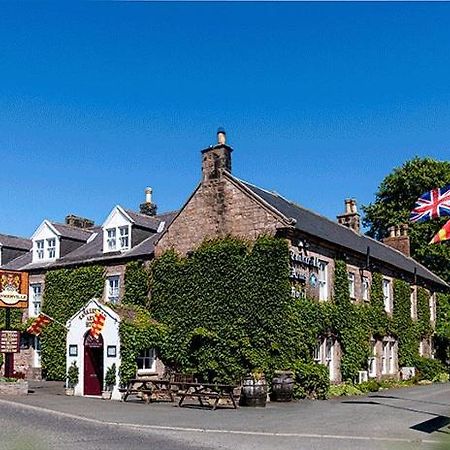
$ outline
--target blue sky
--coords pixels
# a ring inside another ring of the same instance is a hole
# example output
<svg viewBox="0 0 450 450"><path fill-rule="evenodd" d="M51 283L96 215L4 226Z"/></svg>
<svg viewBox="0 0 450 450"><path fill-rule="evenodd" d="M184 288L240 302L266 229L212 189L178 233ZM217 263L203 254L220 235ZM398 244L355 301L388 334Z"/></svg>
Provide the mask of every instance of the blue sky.
<svg viewBox="0 0 450 450"><path fill-rule="evenodd" d="M0 139L1 175L0 232L30 236L44 218L62 222L67 213L82 215L101 223L116 204L135 209L143 199L143 187L152 185L160 212L180 208L200 179L200 150L215 142L216 128L224 126L233 149L233 174L279 193L331 218L343 210L343 198L353 196L362 204L372 201L380 181L396 166L416 155L446 159L450 156L450 3L84 3L76 4L28 3L1 3L0 24Z"/></svg>

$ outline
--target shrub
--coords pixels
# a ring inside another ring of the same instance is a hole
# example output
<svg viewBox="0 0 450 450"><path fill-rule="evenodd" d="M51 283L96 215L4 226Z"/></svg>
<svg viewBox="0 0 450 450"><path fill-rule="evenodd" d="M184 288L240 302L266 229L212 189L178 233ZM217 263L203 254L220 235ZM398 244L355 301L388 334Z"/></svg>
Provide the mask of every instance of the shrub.
<svg viewBox="0 0 450 450"><path fill-rule="evenodd" d="M380 387L380 384L375 380L371 380L367 381L358 385L358 389L359 389L364 393L371 392L375 392L379 391Z"/></svg>
<svg viewBox="0 0 450 450"><path fill-rule="evenodd" d="M418 380L432 380L441 374L447 372L445 366L438 360L433 359L429 358L419 357L416 361L415 366L418 372Z"/></svg>
<svg viewBox="0 0 450 450"><path fill-rule="evenodd" d="M299 361L295 365L294 372L295 376L294 395L295 398L308 398L327 399L330 385L328 369L326 366L312 362L307 363Z"/></svg>
<svg viewBox="0 0 450 450"><path fill-rule="evenodd" d="M335 385L331 385L328 392L330 397L346 396L361 395L364 393L360 388L360 385L356 386L350 383L341 383L343 384Z"/></svg>
<svg viewBox="0 0 450 450"><path fill-rule="evenodd" d="M68 386L69 388L73 388L78 384L79 378L79 369L77 365L76 366L76 361L73 361L68 370L67 375L67 380Z"/></svg>
<svg viewBox="0 0 450 450"><path fill-rule="evenodd" d="M116 366L113 362L112 366L108 367L107 371L106 372L104 383L105 387L105 390L112 390L114 386L116 383Z"/></svg>

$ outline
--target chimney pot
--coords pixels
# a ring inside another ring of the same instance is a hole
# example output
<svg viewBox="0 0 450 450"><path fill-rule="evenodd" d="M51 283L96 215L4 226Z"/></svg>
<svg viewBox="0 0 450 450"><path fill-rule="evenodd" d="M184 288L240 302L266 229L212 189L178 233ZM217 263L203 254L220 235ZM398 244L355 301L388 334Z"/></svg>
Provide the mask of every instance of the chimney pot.
<svg viewBox="0 0 450 450"><path fill-rule="evenodd" d="M385 244L398 250L405 254L405 255L410 256L410 239L408 235L408 224L402 224L400 225L392 226L388 228L389 236L382 240Z"/></svg>
<svg viewBox="0 0 450 450"><path fill-rule="evenodd" d="M147 187L146 189L145 187L145 202L148 203L152 203L152 189L151 187Z"/></svg>
<svg viewBox="0 0 450 450"><path fill-rule="evenodd" d="M345 210L343 214L337 216L338 223L347 227L358 233L360 232L360 216L358 212L357 213L356 201L355 199L347 198L345 201Z"/></svg>
<svg viewBox="0 0 450 450"><path fill-rule="evenodd" d="M224 129L223 128L219 128L217 132L217 143L220 145L225 145L226 143L226 133Z"/></svg>

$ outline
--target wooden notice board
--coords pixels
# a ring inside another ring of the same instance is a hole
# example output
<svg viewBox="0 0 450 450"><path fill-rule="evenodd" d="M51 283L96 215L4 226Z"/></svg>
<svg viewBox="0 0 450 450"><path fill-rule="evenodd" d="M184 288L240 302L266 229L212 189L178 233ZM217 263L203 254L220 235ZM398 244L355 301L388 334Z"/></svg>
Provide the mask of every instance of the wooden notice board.
<svg viewBox="0 0 450 450"><path fill-rule="evenodd" d="M2 330L0 333L0 353L18 353L20 350L20 332L15 330Z"/></svg>

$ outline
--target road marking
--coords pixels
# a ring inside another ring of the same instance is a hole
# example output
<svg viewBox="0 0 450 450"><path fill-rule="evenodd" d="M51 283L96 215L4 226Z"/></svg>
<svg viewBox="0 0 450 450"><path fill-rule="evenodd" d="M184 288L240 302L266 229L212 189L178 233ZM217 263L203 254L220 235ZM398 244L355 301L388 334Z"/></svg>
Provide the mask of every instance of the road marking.
<svg viewBox="0 0 450 450"><path fill-rule="evenodd" d="M141 430L145 429L159 431L223 434L256 436L275 437L300 438L321 439L369 441L377 441L407 443L415 443L438 444L440 441L429 439L421 439L369 436L336 435L328 434L300 433L271 432L244 430L229 430L170 426L139 424L135 424L123 422L113 422L80 416L74 414L53 410L46 408L0 399L0 403L35 411L42 412L68 418L87 422L101 425L114 426L119 426L124 428L137 429Z"/></svg>

